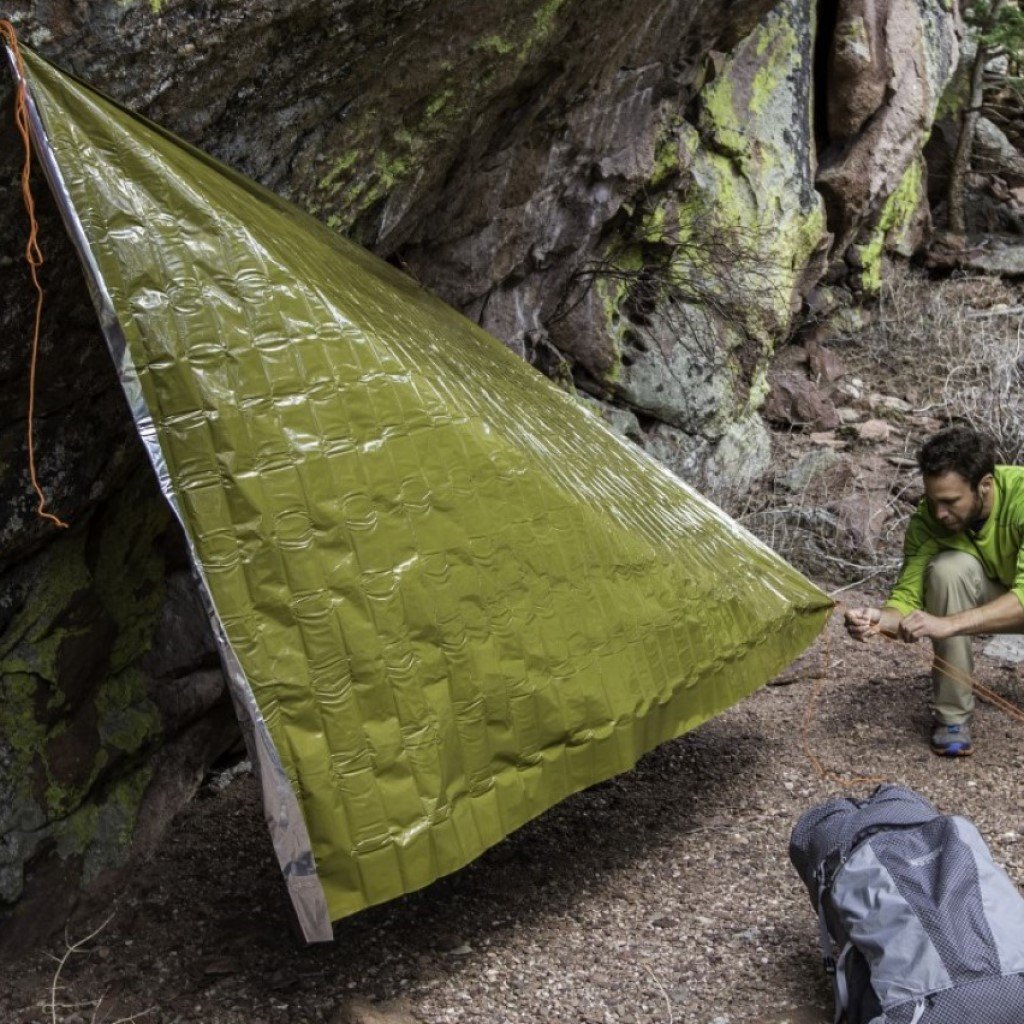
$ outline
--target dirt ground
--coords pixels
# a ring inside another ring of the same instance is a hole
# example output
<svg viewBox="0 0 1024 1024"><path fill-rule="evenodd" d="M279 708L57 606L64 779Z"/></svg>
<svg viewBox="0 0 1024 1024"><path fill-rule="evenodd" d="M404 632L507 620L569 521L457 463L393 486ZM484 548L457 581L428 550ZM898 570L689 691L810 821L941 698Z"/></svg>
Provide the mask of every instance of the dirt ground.
<svg viewBox="0 0 1024 1024"><path fill-rule="evenodd" d="M926 747L928 681L921 649L879 640L861 646L846 639L836 615L822 643L774 683L694 732L651 753L632 772L575 796L513 835L467 868L417 893L337 924L334 944L301 949L289 933L284 889L274 864L251 775L191 804L172 830L162 850L111 908L112 918L61 970L54 1011L50 992L63 941L7 970L0 982L0 1019L11 1024L140 1021L224 1024L427 1022L552 1022L722 1024L828 1024L830 988L819 966L815 916L787 856L788 832L803 811L840 790L816 775L807 755L801 727L820 669L828 668L808 734L810 749L830 768L884 777L914 787L942 809L971 817L1017 885L1024 885L1024 727L985 705L976 716L976 756L947 762L931 755ZM978 678L1018 703L1024 703L1019 669L980 657ZM68 938L75 943L105 920L103 914L76 923Z"/></svg>

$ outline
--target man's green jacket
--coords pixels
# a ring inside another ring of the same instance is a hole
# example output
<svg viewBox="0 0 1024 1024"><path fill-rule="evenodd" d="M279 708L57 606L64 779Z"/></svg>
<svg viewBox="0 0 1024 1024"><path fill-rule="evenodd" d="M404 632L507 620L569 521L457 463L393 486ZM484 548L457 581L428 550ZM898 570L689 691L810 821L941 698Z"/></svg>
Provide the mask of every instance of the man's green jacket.
<svg viewBox="0 0 1024 1024"><path fill-rule="evenodd" d="M994 475L995 487L992 510L980 530L954 534L942 527L930 512L926 500L922 500L908 523L904 546L904 561L897 581L885 605L896 609L903 615L924 607L924 584L927 565L938 552L949 549L965 551L978 559L988 577L1000 582L1015 594L1024 605L1024 467L996 466Z"/></svg>

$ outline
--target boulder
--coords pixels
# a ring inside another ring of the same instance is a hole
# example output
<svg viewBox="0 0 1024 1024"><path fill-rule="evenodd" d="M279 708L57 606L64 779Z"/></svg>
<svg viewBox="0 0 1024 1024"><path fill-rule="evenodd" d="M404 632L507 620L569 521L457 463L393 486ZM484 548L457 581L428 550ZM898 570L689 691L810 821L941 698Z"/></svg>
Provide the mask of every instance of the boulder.
<svg viewBox="0 0 1024 1024"><path fill-rule="evenodd" d="M212 634L186 564L182 538L145 466L140 466L120 492L81 516L35 558L7 567L0 577L0 672L5 690L0 705L0 957L17 954L55 928L82 897L100 899L135 856L154 850L171 819L194 794L208 765L240 738L219 668Z"/></svg>
<svg viewBox="0 0 1024 1024"><path fill-rule="evenodd" d="M807 376L797 371L784 371L770 374L771 388L763 410L765 418L771 422L786 426L809 427L819 431L827 431L838 427L841 422L833 404Z"/></svg>
<svg viewBox="0 0 1024 1024"><path fill-rule="evenodd" d="M958 50L953 14L941 0L840 0L829 66L839 78L829 88L844 95L830 104L827 143L823 152L817 182L827 204L829 228L836 234L835 253L852 265L854 280L869 292L879 288L882 254L893 247L905 254L917 247L928 224L922 154L943 90L957 68Z"/></svg>
<svg viewBox="0 0 1024 1024"><path fill-rule="evenodd" d="M1013 145L1007 136L999 127L986 117L979 117L976 125L973 158L972 164L976 169L1000 175L1008 186L1017 187L1024 185L1024 154Z"/></svg>

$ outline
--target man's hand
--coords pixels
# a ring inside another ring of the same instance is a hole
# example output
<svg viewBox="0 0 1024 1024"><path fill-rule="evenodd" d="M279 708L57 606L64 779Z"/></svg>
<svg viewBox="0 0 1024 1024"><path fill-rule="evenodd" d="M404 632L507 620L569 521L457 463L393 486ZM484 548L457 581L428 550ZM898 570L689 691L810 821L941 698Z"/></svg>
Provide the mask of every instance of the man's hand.
<svg viewBox="0 0 1024 1024"><path fill-rule="evenodd" d="M851 637L862 642L875 633L880 633L893 637L897 636L900 628L901 614L897 609L886 607L880 608L861 607L846 610L844 617L846 627Z"/></svg>
<svg viewBox="0 0 1024 1024"><path fill-rule="evenodd" d="M844 623L848 632L853 639L863 642L867 640L868 636L877 631L877 627L881 618L881 610L867 607L860 607L847 609L844 616Z"/></svg>
<svg viewBox="0 0 1024 1024"><path fill-rule="evenodd" d="M899 626L899 637L906 642L914 642L924 638L943 639L956 635L957 631L955 625L949 617L936 616L921 610L917 610L904 617Z"/></svg>

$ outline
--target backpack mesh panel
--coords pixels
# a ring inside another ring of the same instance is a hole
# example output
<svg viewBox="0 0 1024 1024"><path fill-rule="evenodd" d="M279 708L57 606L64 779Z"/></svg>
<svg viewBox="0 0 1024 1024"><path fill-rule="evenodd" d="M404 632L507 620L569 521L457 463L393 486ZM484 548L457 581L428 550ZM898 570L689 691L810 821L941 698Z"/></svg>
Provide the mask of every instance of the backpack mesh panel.
<svg viewBox="0 0 1024 1024"><path fill-rule="evenodd" d="M1020 1024L1024 1019L1024 975L1012 975L1005 977L990 978L972 982L933 996L926 1001L926 1010L918 1024ZM885 1017L887 1024L911 1024L917 1007L912 1003L905 1003L890 1010Z"/></svg>
<svg viewBox="0 0 1024 1024"><path fill-rule="evenodd" d="M867 800L858 802L842 797L810 809L798 821L791 835L789 853L791 860L811 894L812 902L817 906L817 893L814 878L818 866L833 857L840 855L846 856L858 841L883 828L907 826L924 823L937 816L935 808L913 791L903 786L881 785Z"/></svg>
<svg viewBox="0 0 1024 1024"><path fill-rule="evenodd" d="M919 918L954 983L1000 973L1001 967L993 936L985 915L976 865L970 849L960 838L955 826L950 820L941 818L912 831L887 833L871 841L875 854L891 875L897 887Z"/></svg>

